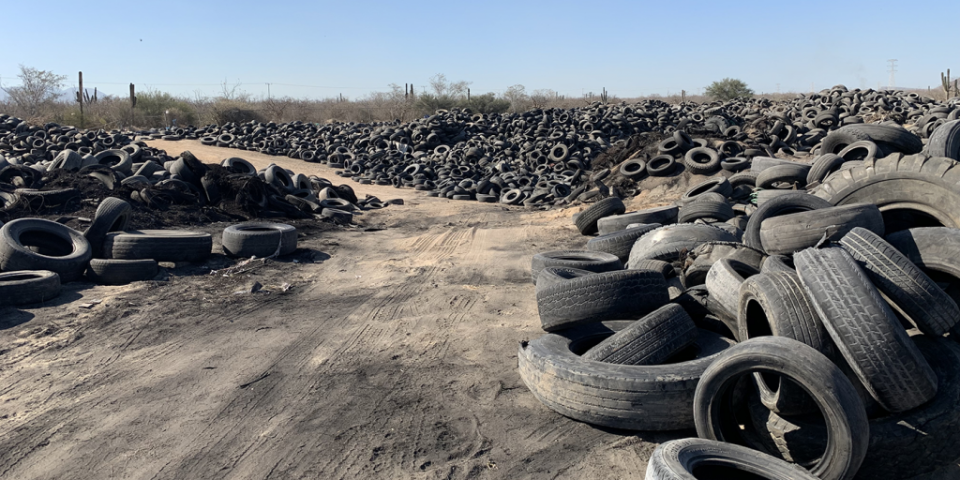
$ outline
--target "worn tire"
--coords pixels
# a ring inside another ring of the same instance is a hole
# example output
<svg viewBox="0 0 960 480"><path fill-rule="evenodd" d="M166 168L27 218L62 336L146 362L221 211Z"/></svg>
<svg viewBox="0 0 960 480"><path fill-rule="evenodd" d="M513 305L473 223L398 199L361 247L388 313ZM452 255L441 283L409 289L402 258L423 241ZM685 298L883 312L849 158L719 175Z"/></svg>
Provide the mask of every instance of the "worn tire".
<svg viewBox="0 0 960 480"><path fill-rule="evenodd" d="M688 429L694 426L692 411L694 393L701 374L719 353L734 343L711 332L699 330L695 358L667 365L621 365L584 360L578 354L585 346L606 338L632 324L630 321L611 321L586 325L557 334L548 334L530 342L521 342L518 355L518 366L521 379L539 401L560 414L590 424L618 429L656 431Z"/></svg>
<svg viewBox="0 0 960 480"><path fill-rule="evenodd" d="M937 378L886 303L851 256L840 248L808 249L795 255L794 259L799 277L827 331L841 353L869 393L882 407L891 412L902 412L923 404L936 394Z"/></svg>
<svg viewBox="0 0 960 480"><path fill-rule="evenodd" d="M96 283L104 285L123 285L138 281L150 280L156 277L159 271L159 267L156 261L151 259L129 260L103 259L91 259L87 272L87 277Z"/></svg>
<svg viewBox="0 0 960 480"><path fill-rule="evenodd" d="M705 371L697 387L694 403L694 416L698 436L711 440L724 441L742 445L746 443L735 414L733 394L737 384L745 375L767 372L787 377L806 391L815 401L828 425L828 437L825 455L809 468L811 474L824 480L843 480L853 478L866 455L870 431L866 410L856 390L844 373L825 356L813 348L795 340L783 337L762 337L745 341L728 349L717 358Z"/></svg>
<svg viewBox="0 0 960 480"><path fill-rule="evenodd" d="M736 238L728 232L714 226L699 224L676 224L658 228L647 233L636 241L629 257L628 267L640 260L658 260L670 262L677 260L683 253L691 250L701 244L714 241L729 242L735 242Z"/></svg>
<svg viewBox="0 0 960 480"><path fill-rule="evenodd" d="M836 242L854 228L863 228L881 235L884 231L883 218L878 208L872 204L852 204L784 215L766 219L761 223L760 234L761 244L765 252L772 255L790 254L818 244L825 238L827 242Z"/></svg>
<svg viewBox="0 0 960 480"><path fill-rule="evenodd" d="M689 223L699 219L711 219L718 222L724 222L734 217L734 212L731 206L727 203L722 201L718 202L714 201L701 200L688 203L682 207L678 219L680 223Z"/></svg>
<svg viewBox="0 0 960 480"><path fill-rule="evenodd" d="M297 229L290 225L279 223L246 223L228 226L223 232L221 241L225 255L236 257L248 257L255 256L259 258L264 258L277 254L281 256L293 253L297 248Z"/></svg>
<svg viewBox="0 0 960 480"><path fill-rule="evenodd" d="M586 249L590 251L610 253L620 259L621 263L625 264L629 258L630 252L636 240L646 233L660 227L660 224L651 224L643 226L631 228L593 238L587 242Z"/></svg>
<svg viewBox="0 0 960 480"><path fill-rule="evenodd" d="M698 336L697 327L683 308L675 304L667 304L636 321L626 328L620 331L591 348L582 355L583 359L617 364L636 365L659 365L672 356L693 344Z"/></svg>
<svg viewBox="0 0 960 480"><path fill-rule="evenodd" d="M817 477L799 467L761 452L737 445L698 438L686 438L664 442L655 448L647 464L645 480L694 480L698 478L725 479L737 479L744 478L778 480L819 480Z"/></svg>
<svg viewBox="0 0 960 480"><path fill-rule="evenodd" d="M602 235L607 234L626 229L630 224L655 224L666 225L677 223L679 208L675 206L665 206L639 211L605 217L598 220L598 232Z"/></svg>
<svg viewBox="0 0 960 480"><path fill-rule="evenodd" d="M954 120L943 124L935 130L929 139L926 148L926 153L933 157L945 157L960 161L960 120Z"/></svg>
<svg viewBox="0 0 960 480"><path fill-rule="evenodd" d="M583 211L576 220L575 224L582 235L591 235L598 231L597 223L599 219L613 215L619 215L625 213L625 207L621 199L615 197L611 197L599 201Z"/></svg>
<svg viewBox="0 0 960 480"><path fill-rule="evenodd" d="M570 328L580 324L605 320L639 318L661 306L669 301L665 279L659 272L639 270L631 270L599 273L591 275L577 277L542 288L537 289L536 295L541 325L544 330L550 332Z"/></svg>
<svg viewBox="0 0 960 480"><path fill-rule="evenodd" d="M760 235L761 223L767 219L772 217L832 207L831 203L815 196L799 192L782 195L766 202L750 215L743 237L743 243L756 249L763 249Z"/></svg>
<svg viewBox="0 0 960 480"><path fill-rule="evenodd" d="M61 292L60 276L56 272L23 270L19 271L0 273L0 305L12 305L16 306L41 303L59 296Z"/></svg>
<svg viewBox="0 0 960 480"><path fill-rule="evenodd" d="M918 226L927 226L931 223L956 228L960 226L960 162L944 157L904 156L894 154L880 159L864 161L862 165L829 176L813 193L835 205L845 205L855 203L872 203L878 206L884 216L886 232L890 233Z"/></svg>
<svg viewBox="0 0 960 480"><path fill-rule="evenodd" d="M869 442L866 456L855 478L865 480L883 478L899 479L912 478L953 462L957 456L956 445L960 444L960 349L949 341L919 335L911 337L938 377L939 390L935 398L926 404L906 412L871 419ZM827 435L821 419L804 416L781 416L760 406L751 410L751 422L764 446L771 454L791 462L805 463L822 453L822 439Z"/></svg>
<svg viewBox="0 0 960 480"><path fill-rule="evenodd" d="M93 220L88 228L83 232L83 236L87 239L91 247L94 258L100 258L102 255L103 242L109 232L122 231L128 228L132 212L132 208L130 204L123 200L112 197L107 197L101 201L97 209Z"/></svg>
<svg viewBox="0 0 960 480"><path fill-rule="evenodd" d="M873 284L925 334L933 336L940 336L948 332L960 319L960 309L951 297L936 285L933 281L906 257L874 232L861 228L854 228L840 240L841 247L848 252L869 277Z"/></svg>
<svg viewBox="0 0 960 480"><path fill-rule="evenodd" d="M733 188L727 179L722 177L716 177L697 184L689 188L681 197L678 202L681 205L685 205L694 201L700 196L710 193L719 193L725 199L731 195Z"/></svg>
<svg viewBox="0 0 960 480"><path fill-rule="evenodd" d="M755 185L759 188L769 189L781 184L787 183L801 189L806 186L806 178L810 169L809 165L793 163L783 165L775 166L760 172L757 176Z"/></svg>
<svg viewBox="0 0 960 480"><path fill-rule="evenodd" d="M619 270L623 270L623 264L615 255L604 252L568 250L537 253L531 260L531 280L536 284L540 271L547 267L565 267L585 270L597 273Z"/></svg>
<svg viewBox="0 0 960 480"><path fill-rule="evenodd" d="M74 281L81 277L92 255L90 244L81 233L55 222L41 219L23 218L11 221L0 227L0 270L8 272L45 270L57 273L62 284Z"/></svg>
<svg viewBox="0 0 960 480"><path fill-rule="evenodd" d="M763 273L749 278L742 283L737 311L738 337L742 341L763 336L777 336L790 338L801 342L828 356L832 356L833 346L796 273L791 271ZM787 415L815 412L816 406L797 385L782 377L778 379L757 374L754 378L760 394L761 403L771 410Z"/></svg>
<svg viewBox="0 0 960 480"><path fill-rule="evenodd" d="M740 287L745 280L760 273L758 268L740 261L724 258L712 264L706 276L705 282L709 295L723 307L727 313L736 319L740 297Z"/></svg>
<svg viewBox="0 0 960 480"><path fill-rule="evenodd" d="M139 231L112 232L107 235L103 245L104 258L133 260L138 259L151 259L161 262L197 262L205 259L211 254L212 246L212 238L209 234L182 230L143 230Z"/></svg>
<svg viewBox="0 0 960 480"><path fill-rule="evenodd" d="M720 157L717 151L711 148L705 147L696 147L687 151L684 156L683 162L687 169L692 173L702 175L708 175L720 169Z"/></svg>

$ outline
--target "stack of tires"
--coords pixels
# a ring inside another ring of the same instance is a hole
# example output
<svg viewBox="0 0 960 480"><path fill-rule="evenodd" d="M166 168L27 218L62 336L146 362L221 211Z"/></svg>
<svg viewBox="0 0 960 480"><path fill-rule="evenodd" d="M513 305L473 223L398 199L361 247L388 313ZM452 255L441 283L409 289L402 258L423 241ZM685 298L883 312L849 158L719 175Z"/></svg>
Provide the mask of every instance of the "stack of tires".
<svg viewBox="0 0 960 480"><path fill-rule="evenodd" d="M865 129L847 139L882 146L883 157L871 152L856 161L828 153L805 165L769 158L749 159L738 177L718 177L691 188L676 204L628 213L620 198L605 198L578 214L574 223L584 235L594 235L582 251L544 252L532 258L532 272L544 337L520 344L519 372L528 388L543 404L568 417L603 427L637 430L675 430L695 428L700 438L664 443L653 453L646 478L689 478L690 472L782 478L909 478L945 465L960 456L954 447L960 439L960 346L960 162L955 158L920 153L921 139L882 129Z"/></svg>

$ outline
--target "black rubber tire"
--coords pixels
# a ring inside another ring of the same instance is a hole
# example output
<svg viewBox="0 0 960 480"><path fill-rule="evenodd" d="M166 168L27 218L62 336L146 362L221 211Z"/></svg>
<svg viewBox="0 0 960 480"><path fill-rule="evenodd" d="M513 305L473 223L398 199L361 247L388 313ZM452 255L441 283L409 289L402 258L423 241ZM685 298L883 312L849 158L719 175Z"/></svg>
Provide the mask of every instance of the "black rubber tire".
<svg viewBox="0 0 960 480"><path fill-rule="evenodd" d="M792 257L783 255L771 255L766 258L762 264L761 273L768 273L779 272L794 273L796 272Z"/></svg>
<svg viewBox="0 0 960 480"><path fill-rule="evenodd" d="M944 157L902 156L895 154L883 158L865 162L860 166L834 174L824 180L813 193L835 205L842 205L854 203L875 203L884 214L887 234L919 226L928 226L931 222L922 219L933 217L939 225L960 229L960 165L957 161ZM910 214L910 218L899 217L895 220L890 219L891 210L900 210Z"/></svg>
<svg viewBox="0 0 960 480"><path fill-rule="evenodd" d="M224 253L229 256L236 257L248 257L255 256L259 258L264 258L276 254L283 256L294 252L297 248L298 236L297 229L291 225L279 223L264 223L257 222L232 225L223 230L221 241Z"/></svg>
<svg viewBox="0 0 960 480"><path fill-rule="evenodd" d="M651 176L666 176L672 174L676 167L676 161L671 155L659 155L650 159L647 163L647 174Z"/></svg>
<svg viewBox="0 0 960 480"><path fill-rule="evenodd" d="M795 165L796 162L789 160L779 158L759 156L752 159L751 166L751 172L759 174L766 170L777 166L786 165Z"/></svg>
<svg viewBox="0 0 960 480"><path fill-rule="evenodd" d="M885 156L891 153L888 148L884 148L869 140L863 140L852 143L836 154L846 161L860 161L868 159L873 159Z"/></svg>
<svg viewBox="0 0 960 480"><path fill-rule="evenodd" d="M819 318L796 273L791 271L763 273L749 278L742 283L737 313L738 337L742 341L768 335L790 338L801 342L830 357L833 355L833 346ZM803 393L799 386L783 378L765 378L757 373L754 379L759 391L761 402L772 411L787 415L794 415L816 411L816 405Z"/></svg>
<svg viewBox="0 0 960 480"><path fill-rule="evenodd" d="M713 226L701 224L675 224L658 228L647 233L636 241L630 255L628 262L628 268L637 261L648 259L671 262L677 260L684 253L703 243L716 241L727 242L736 242L736 238L727 231Z"/></svg>
<svg viewBox="0 0 960 480"><path fill-rule="evenodd" d="M540 271L547 267L565 267L585 270L597 273L619 270L623 270L623 264L615 255L604 252L568 250L537 253L531 260L531 281L536 284Z"/></svg>
<svg viewBox="0 0 960 480"><path fill-rule="evenodd" d="M734 217L735 213L729 203L704 200L699 200L687 204L682 207L680 211L678 220L682 223L689 223L699 219L713 219L711 221L724 222Z"/></svg>
<svg viewBox="0 0 960 480"><path fill-rule="evenodd" d="M211 254L212 246L212 239L211 235L204 233L180 230L142 230L136 231L114 232L107 234L103 247L104 258L133 260L138 259L151 259L161 262L196 262L204 260Z"/></svg>
<svg viewBox="0 0 960 480"><path fill-rule="evenodd" d="M912 339L938 377L939 390L935 398L921 407L905 412L871 419L869 442L866 456L855 478L865 480L884 478L899 479L912 478L953 462L957 458L956 445L960 443L960 348L946 340L916 335ZM805 462L822 452L822 439L827 434L821 419L803 416L782 417L761 406L751 412L752 424L767 450L776 456L795 462Z"/></svg>
<svg viewBox="0 0 960 480"><path fill-rule="evenodd" d="M750 167L750 160L746 158L740 157L729 157L721 160L721 169L732 172L739 172Z"/></svg>
<svg viewBox="0 0 960 480"><path fill-rule="evenodd" d="M323 208L321 211L321 218L328 219L336 223L343 224L348 224L352 222L353 217L353 213L344 210L333 208Z"/></svg>
<svg viewBox="0 0 960 480"><path fill-rule="evenodd" d="M739 381L746 375L767 372L785 376L798 385L812 397L826 420L828 431L826 450L823 457L809 468L810 473L824 480L850 479L855 475L867 452L869 433L868 417L858 393L844 373L825 356L813 348L790 338L767 336L744 341L730 348L719 356L705 371L697 387L694 403L694 415L698 437L743 445L747 442L742 433L735 413L734 390Z"/></svg>
<svg viewBox="0 0 960 480"><path fill-rule="evenodd" d="M839 351L861 381L868 392L882 407L891 412L902 412L923 404L936 394L937 386L936 377L889 307L852 257L841 248L806 249L794 256L799 277L826 329Z"/></svg>
<svg viewBox="0 0 960 480"><path fill-rule="evenodd" d="M60 295L61 291L60 277L57 273L49 271L39 271L24 270L0 273L0 305L12 305L16 306L42 303Z"/></svg>
<svg viewBox="0 0 960 480"><path fill-rule="evenodd" d="M61 224L44 219L23 218L11 221L0 227L0 270L8 272L25 270L32 271L43 270L55 272L60 276L60 283L66 283L74 281L81 277L92 255L92 251L89 243L82 234ZM27 247L33 246L37 251Z"/></svg>
<svg viewBox="0 0 960 480"><path fill-rule="evenodd" d="M620 259L621 263L625 264L629 258L630 252L636 240L646 233L660 227L660 224L651 224L643 226L631 228L593 238L587 242L586 250L590 251L610 253Z"/></svg>
<svg viewBox="0 0 960 480"><path fill-rule="evenodd" d="M590 349L582 355L583 359L615 364L636 365L657 365L690 346L696 341L698 334L697 327L683 308L675 304L667 304L634 322L628 327L609 337Z"/></svg>
<svg viewBox="0 0 960 480"><path fill-rule="evenodd" d="M593 344L631 325L631 321L611 321L586 325L557 334L545 335L531 342L521 342L518 357L518 366L521 379L539 401L562 415L594 425L630 430L658 431L688 429L694 426L692 411L694 392L701 374L719 353L734 343L711 332L699 330L694 359L665 365L620 365L584 360L577 354L588 345Z"/></svg>
<svg viewBox="0 0 960 480"><path fill-rule="evenodd" d="M733 189L728 180L722 177L716 177L697 184L687 190L677 202L681 205L685 205L696 200L702 195L713 192L721 194L725 198L732 194Z"/></svg>
<svg viewBox="0 0 960 480"><path fill-rule="evenodd" d="M574 268L566 267L546 267L541 270L537 278L536 285L536 291L537 291L564 281L584 276L592 275L596 272Z"/></svg>
<svg viewBox="0 0 960 480"><path fill-rule="evenodd" d="M230 157L222 161L221 165L232 173L252 176L257 174L256 168L249 162L241 158L235 157Z"/></svg>
<svg viewBox="0 0 960 480"><path fill-rule="evenodd" d="M763 188L767 189L772 188L776 185L789 184L793 187L801 189L805 187L807 175L811 169L809 165L797 164L795 163L775 166L760 172L757 176L755 184L758 188Z"/></svg>
<svg viewBox="0 0 960 480"><path fill-rule="evenodd" d="M953 120L943 124L933 132L928 141L926 148L926 153L931 156L936 157L945 157L960 161L960 120Z"/></svg>
<svg viewBox="0 0 960 480"><path fill-rule="evenodd" d="M786 194L770 200L766 202L750 215L743 237L743 243L756 249L762 249L760 234L761 223L765 220L776 216L827 208L834 206L829 202L812 195L797 192Z"/></svg>
<svg viewBox="0 0 960 480"><path fill-rule="evenodd" d="M110 167L114 171L120 172L126 175L132 175L132 170L133 160L130 154L124 150L116 149L106 150L98 153L94 156L98 164Z"/></svg>
<svg viewBox="0 0 960 480"><path fill-rule="evenodd" d="M816 476L812 475L801 468L766 454L738 445L696 438L686 438L662 443L654 450L647 464L645 480L694 480L700 478L723 479L740 479L744 478L778 480L819 480Z"/></svg>
<svg viewBox="0 0 960 480"><path fill-rule="evenodd" d="M889 235L886 240L925 273L938 283L953 300L960 306L960 259L956 254L960 249L960 230L946 227L927 227L907 230ZM960 322L951 329L950 338L960 344Z"/></svg>
<svg viewBox="0 0 960 480"><path fill-rule="evenodd" d="M762 221L760 232L761 245L766 253L773 255L794 253L817 244L825 238L827 242L836 242L854 228L865 228L870 231L880 234L884 232L883 218L878 208L872 204L851 204L779 216Z"/></svg>
<svg viewBox="0 0 960 480"><path fill-rule="evenodd" d="M870 140L881 146L889 146L907 155L920 153L923 148L922 139L899 126L874 124L859 124L857 125L847 125L831 132L823 141L821 145L821 153L838 153L844 147L857 141L864 140Z"/></svg>
<svg viewBox="0 0 960 480"><path fill-rule="evenodd" d="M596 234L598 230L597 223L599 219L613 215L619 215L625 213L625 207L621 199L616 197L610 197L597 202L581 212L575 223L581 234L586 235Z"/></svg>
<svg viewBox="0 0 960 480"><path fill-rule="evenodd" d="M759 274L759 269L749 264L728 258L724 258L713 263L706 276L705 283L710 297L721 306L726 314L736 319L740 297L740 287L746 279Z"/></svg>
<svg viewBox="0 0 960 480"><path fill-rule="evenodd" d="M641 159L632 159L624 162L619 169L619 173L623 176L631 180L638 180L642 178L646 175L646 162Z"/></svg>
<svg viewBox="0 0 960 480"><path fill-rule="evenodd" d="M21 204L30 209L39 211L45 208L50 208L74 202L79 204L81 199L81 194L79 190L75 188L65 188L50 190L40 190L28 188L19 188L14 191L19 198Z"/></svg>
<svg viewBox="0 0 960 480"><path fill-rule="evenodd" d="M637 262L633 269L640 270L648 270L660 272L665 278L669 278L676 277L676 271L671 263L655 260L642 260Z"/></svg>
<svg viewBox="0 0 960 480"><path fill-rule="evenodd" d="M686 168L692 173L702 175L708 175L720 169L720 157L717 151L711 148L705 147L697 147L689 150L685 153L683 161Z"/></svg>
<svg viewBox="0 0 960 480"><path fill-rule="evenodd" d="M107 197L100 202L90 226L83 232L83 236L88 240L92 250L93 258L101 258L103 242L109 232L122 231L128 228L132 212L132 206L125 201L114 197Z"/></svg>
<svg viewBox="0 0 960 480"><path fill-rule="evenodd" d="M129 260L105 259L91 259L86 276L93 282L104 285L123 285L138 281L150 280L156 277L159 272L159 267L156 261L151 259Z"/></svg>
<svg viewBox="0 0 960 480"><path fill-rule="evenodd" d="M630 224L654 224L669 225L677 222L679 211L679 207L673 206L665 206L601 218L597 223L598 227L598 232L602 235L626 229Z"/></svg>
<svg viewBox="0 0 960 480"><path fill-rule="evenodd" d="M828 176L839 169L839 167L846 161L838 155L828 153L817 157L809 171L806 178L806 183L810 184L822 182Z"/></svg>
<svg viewBox="0 0 960 480"><path fill-rule="evenodd" d="M728 180L732 188L732 193L728 196L735 200L742 201L747 199L756 189L756 180L759 174L755 172L743 171L729 177Z"/></svg>
<svg viewBox="0 0 960 480"><path fill-rule="evenodd" d="M581 324L605 320L639 318L651 312L669 301L665 278L658 272L639 270L629 270L599 273L575 278L536 290L536 294L542 329L549 332L567 329Z"/></svg>
<svg viewBox="0 0 960 480"><path fill-rule="evenodd" d="M766 256L763 252L737 242L705 242L690 251L688 257L692 262L687 261L687 266L683 271L683 283L688 288L697 285L705 284L707 274L714 263L722 259L736 260L757 269L763 264Z"/></svg>
<svg viewBox="0 0 960 480"><path fill-rule="evenodd" d="M849 253L868 276L874 285L925 334L933 336L940 336L948 332L960 319L960 309L951 297L936 285L933 281L906 257L874 232L861 228L854 228L840 240L841 247Z"/></svg>

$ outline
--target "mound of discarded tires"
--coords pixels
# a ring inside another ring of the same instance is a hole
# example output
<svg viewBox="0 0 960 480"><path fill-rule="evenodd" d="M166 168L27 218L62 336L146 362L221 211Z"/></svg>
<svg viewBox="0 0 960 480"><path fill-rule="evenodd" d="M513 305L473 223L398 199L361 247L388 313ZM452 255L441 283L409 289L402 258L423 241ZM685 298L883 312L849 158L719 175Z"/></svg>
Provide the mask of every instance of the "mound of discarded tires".
<svg viewBox="0 0 960 480"><path fill-rule="evenodd" d="M98 202L107 197L121 197L142 208L164 210L178 206L224 208L258 218L315 218L349 224L354 214L362 210L382 208L388 204L374 197L359 199L349 185L335 185L327 179L295 173L273 165L259 171L241 157L226 158L218 165L205 164L187 150L175 158L119 132L78 131L74 128L55 124L31 125L18 119L0 115L0 214L9 219L34 214L73 212L84 202Z"/></svg>
<svg viewBox="0 0 960 480"><path fill-rule="evenodd" d="M108 197L98 206L95 217L86 231L80 232L56 222L37 218L22 218L0 225L0 305L23 305L43 303L58 296L63 283L85 280L104 285L123 285L138 281L153 280L160 272L159 262L202 262L212 254L213 240L210 234L185 230L128 230L132 210L131 205L124 200ZM297 248L297 229L284 223L253 223L233 224L224 230L221 238L224 254L233 257L270 258L292 254Z"/></svg>
<svg viewBox="0 0 960 480"><path fill-rule="evenodd" d="M546 252L532 257L532 271L541 324L547 334L519 346L519 372L527 387L543 404L565 416L599 426L632 430L675 430L695 428L699 437L660 444L649 462L646 479L696 478L748 478L907 479L950 463L960 456L960 308L960 125L955 119L930 132L928 142L898 126L864 125L840 128L825 136L810 164L756 156L688 190L676 204L628 213L619 197L601 199L575 216L575 227L590 238L583 250ZM832 152L853 147L864 150L859 158Z"/></svg>
<svg viewBox="0 0 960 480"><path fill-rule="evenodd" d="M578 201L593 201L606 195L605 181L587 173L608 166L597 167L598 155L610 151L615 165L612 180L620 178L634 182L649 176L670 175L680 166L693 173L706 174L719 170L722 162L729 167L758 156L808 156L820 152L839 154L847 159L861 159L868 154L883 156L899 147L906 153L919 153L920 138L929 139L936 156L955 146L932 134L942 126L959 118L958 98L943 102L916 94L899 91L851 90L838 86L783 102L756 99L727 102L670 104L653 100L630 105L597 103L573 109L538 109L518 114L477 114L462 110L443 111L410 122L308 124L303 122L281 123L248 122L179 129L174 132L142 132L153 138L194 138L205 144L254 151L328 164L342 175L360 183L413 188L446 198L529 206L562 205ZM880 122L907 127L916 141L904 146L900 134L863 136L853 126ZM630 159L622 155L649 140L659 141L658 149ZM875 145L853 144L868 139Z"/></svg>

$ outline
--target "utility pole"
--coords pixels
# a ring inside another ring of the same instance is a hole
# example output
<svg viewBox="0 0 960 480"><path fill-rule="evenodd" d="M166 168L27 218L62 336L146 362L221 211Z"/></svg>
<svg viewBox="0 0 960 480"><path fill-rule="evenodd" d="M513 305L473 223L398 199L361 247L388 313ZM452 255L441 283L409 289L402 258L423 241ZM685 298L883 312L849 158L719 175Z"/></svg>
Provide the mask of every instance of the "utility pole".
<svg viewBox="0 0 960 480"><path fill-rule="evenodd" d="M271 99L271 95L270 90L271 83L266 83L268 90L268 100L270 100Z"/></svg>
<svg viewBox="0 0 960 480"><path fill-rule="evenodd" d="M896 65L897 59L889 59L888 62L890 64L889 69L889 88L894 88L896 84L895 81Z"/></svg>
<svg viewBox="0 0 960 480"><path fill-rule="evenodd" d="M80 107L80 124L81 128L84 128L84 120L83 103L84 95L83 82L82 71L80 71L78 77L79 75L79 85L77 95L77 101Z"/></svg>

